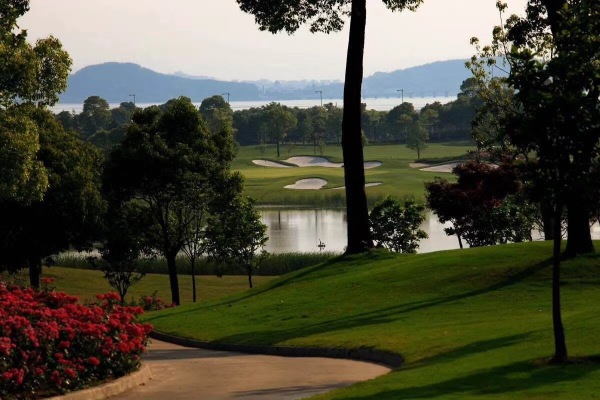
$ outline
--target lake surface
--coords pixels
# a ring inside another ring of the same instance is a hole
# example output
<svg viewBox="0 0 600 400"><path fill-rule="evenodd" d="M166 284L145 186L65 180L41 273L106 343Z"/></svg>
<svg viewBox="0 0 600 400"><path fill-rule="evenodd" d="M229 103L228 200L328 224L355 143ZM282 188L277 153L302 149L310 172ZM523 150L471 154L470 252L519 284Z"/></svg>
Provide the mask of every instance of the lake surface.
<svg viewBox="0 0 600 400"><path fill-rule="evenodd" d="M320 239L326 246L324 251L343 252L347 242L347 227L346 212L342 210L320 210L260 209L262 222L267 226L269 239L265 250L273 253L296 252L319 252L318 244ZM443 230L444 225L440 224L432 212L428 212L427 217L421 228L428 234L429 238L420 241L419 253L450 249L459 249L457 236L447 236Z"/></svg>
<svg viewBox="0 0 600 400"><path fill-rule="evenodd" d="M401 97L379 97L377 98L365 98L361 101L367 104L367 109L373 109L379 111L388 111L401 104ZM438 101L444 104L456 99L456 96L422 97L405 97L403 101L412 103L417 110L429 103ZM315 106L319 106L321 103L319 96L313 99L291 100L287 100L275 101L290 107L307 108ZM231 101L230 104L233 110L242 110L256 107L260 107L270 103L273 100L261 100L259 101ZM53 113L58 113L62 111L66 111L80 113L83 108L83 104L65 103L60 103L50 108ZM323 104L332 103L338 106L343 107L343 99L323 99ZM151 103L137 102L137 106L142 108L162 103ZM120 105L117 103L110 103L110 108L115 108ZM199 107L202 102L194 102L195 105ZM123 101L126 102L132 100L124 97Z"/></svg>
<svg viewBox="0 0 600 400"><path fill-rule="evenodd" d="M324 251L343 252L347 242L347 223L345 210L298 210L281 208L283 209L260 209L261 220L267 226L269 239L267 243L266 250L273 253L296 252L318 252L319 239L326 245ZM447 236L443 229L450 226L450 223L443 225L438 222L437 217L429 210L426 215L426 219L420 228L428 234L428 238L420 241L418 253L423 253L441 250L458 249L459 245L456 236ZM600 226L596 224L591 228L592 240L600 240ZM532 235L534 240L541 240L539 232L533 230Z"/></svg>

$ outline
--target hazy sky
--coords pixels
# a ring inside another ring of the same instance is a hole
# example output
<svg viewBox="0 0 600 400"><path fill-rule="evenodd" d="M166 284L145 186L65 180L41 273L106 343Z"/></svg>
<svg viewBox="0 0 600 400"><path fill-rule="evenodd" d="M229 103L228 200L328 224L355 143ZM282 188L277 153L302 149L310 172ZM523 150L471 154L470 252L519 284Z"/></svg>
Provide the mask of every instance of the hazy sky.
<svg viewBox="0 0 600 400"><path fill-rule="evenodd" d="M31 0L31 10L19 22L21 28L27 29L31 40L51 34L60 39L74 61L73 71L88 65L111 61L132 62L163 73L182 72L224 79L253 80L262 78L287 80L300 79L343 79L348 30L334 34L312 34L305 28L291 36L284 33L275 35L259 31L252 16L241 12L234 0ZM495 7L496 0L426 0L417 12L392 13L385 8L381 0L367 0L367 25L365 55L365 76L380 71L390 71L440 60L470 57L474 51L468 40L474 35L487 42L491 35L492 28L501 21ZM526 0L505 0L509 6L509 13L523 14Z"/></svg>

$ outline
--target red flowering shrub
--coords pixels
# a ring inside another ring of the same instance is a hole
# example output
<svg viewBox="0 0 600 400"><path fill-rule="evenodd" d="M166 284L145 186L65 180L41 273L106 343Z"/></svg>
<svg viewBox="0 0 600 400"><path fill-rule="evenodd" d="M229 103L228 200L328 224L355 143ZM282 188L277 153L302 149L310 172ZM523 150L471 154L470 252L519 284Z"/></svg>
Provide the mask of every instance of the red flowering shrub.
<svg viewBox="0 0 600 400"><path fill-rule="evenodd" d="M9 287L0 281L0 398L29 399L80 389L93 383L124 375L139 367L141 355L145 350L151 325L137 323L137 316L143 312L140 307L119 307L120 297L114 293L97 296L100 302L94 305L85 306L77 303L77 298L64 293L45 290L38 292L32 289L23 289L15 286Z"/></svg>
<svg viewBox="0 0 600 400"><path fill-rule="evenodd" d="M161 298L157 296L157 291L154 291L152 295L140 296L138 304L145 311L155 311L160 310L174 306L174 304L169 305L164 302Z"/></svg>

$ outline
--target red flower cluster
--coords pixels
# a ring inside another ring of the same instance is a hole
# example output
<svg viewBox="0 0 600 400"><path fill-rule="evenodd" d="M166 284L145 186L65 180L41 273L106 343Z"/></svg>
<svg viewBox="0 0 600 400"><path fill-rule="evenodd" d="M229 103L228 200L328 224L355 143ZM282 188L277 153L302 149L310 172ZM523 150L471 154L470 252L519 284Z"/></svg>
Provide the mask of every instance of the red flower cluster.
<svg viewBox="0 0 600 400"><path fill-rule="evenodd" d="M141 296L138 303L141 308L145 311L156 311L175 306L174 302L173 304L168 305L157 295L157 291L154 291L152 295Z"/></svg>
<svg viewBox="0 0 600 400"><path fill-rule="evenodd" d="M22 289L18 287L8 287L0 281L0 372L0 398L29 399L82 388L92 383L124 375L139 367L141 355L145 350L151 325L137 323L137 316L143 312L142 307L120 307L120 297L114 293L98 295L99 303L86 306L77 303L77 298L63 293L46 290L38 292L32 289Z"/></svg>

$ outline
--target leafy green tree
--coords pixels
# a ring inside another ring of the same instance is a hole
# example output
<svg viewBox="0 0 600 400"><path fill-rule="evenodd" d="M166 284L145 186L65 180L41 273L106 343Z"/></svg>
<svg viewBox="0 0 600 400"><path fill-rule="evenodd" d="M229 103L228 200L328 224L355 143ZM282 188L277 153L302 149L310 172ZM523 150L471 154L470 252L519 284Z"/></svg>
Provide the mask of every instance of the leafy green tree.
<svg viewBox="0 0 600 400"><path fill-rule="evenodd" d="M254 206L254 199L238 196L217 214L213 216L212 222L207 225L206 234L206 250L211 260L221 264L226 263L243 268L247 272L249 287L253 288L252 277L253 271L257 268L260 258L259 253L264 247L268 239L266 235L266 226L260 221L260 215Z"/></svg>
<svg viewBox="0 0 600 400"><path fill-rule="evenodd" d="M100 251L101 257L100 261L93 257L89 260L93 266L103 272L104 277L110 285L117 291L121 298L121 305L125 304L126 296L130 288L141 281L145 274L144 267L140 265L144 261L149 261L155 257L155 252L148 248L145 240L140 240L148 226L148 219L145 214L145 209L136 204L131 203L123 205L114 204L109 208L105 222L105 237Z"/></svg>
<svg viewBox="0 0 600 400"><path fill-rule="evenodd" d="M210 97L203 100L200 106L200 112L208 126L208 129L213 132L219 132L225 129L230 129L233 125L233 112L230 106L221 95L216 95L211 97Z"/></svg>
<svg viewBox="0 0 600 400"><path fill-rule="evenodd" d="M563 207L567 209L567 245L563 256L569 257L595 251L588 226L597 188L595 169L600 150L600 66L597 61L600 56L600 47L597 42L600 29L600 5L597 1L581 0L529 0L525 18L511 16L504 26L495 28L492 46L484 47L483 52L488 61L500 52L505 54L510 66L508 82L515 90L516 111L505 115L503 124L512 143L524 153L535 155L535 159L528 163L538 194L546 199L553 209L554 228L553 273L553 324L555 340L554 361L560 363L568 362L568 356L561 312L560 279L561 247L561 223ZM500 0L497 5L501 12L507 8Z"/></svg>
<svg viewBox="0 0 600 400"><path fill-rule="evenodd" d="M221 192L241 188L240 177L229 173L230 165L236 152L232 131L224 131L216 133L208 131L199 112L188 98L183 97L167 102L162 110L155 105L134 114L125 140L112 151L105 172L105 183L112 197L122 202L136 202L144 206L152 221L146 235L150 247L157 249L167 260L173 303L180 304L176 257L188 239L190 227L195 221L196 202L204 204L219 196Z"/></svg>
<svg viewBox="0 0 600 400"><path fill-rule="evenodd" d="M395 252L408 253L416 253L419 246L419 241L428 237L427 233L419 228L425 219L424 212L425 207L421 205L417 205L414 201L407 201L403 204L389 196L387 198L377 203L370 213L370 219L372 235L378 246L383 247Z"/></svg>
<svg viewBox="0 0 600 400"><path fill-rule="evenodd" d="M429 133L423 126L422 122L419 120L413 122L409 128L408 133L406 140L406 145L408 148L417 152L417 159L419 160L422 151L428 147L427 143L429 139Z"/></svg>
<svg viewBox="0 0 600 400"><path fill-rule="evenodd" d="M407 138L410 128L418 118L418 114L416 113L413 103L406 102L393 108L386 114L386 126L389 135L395 142L405 142Z"/></svg>
<svg viewBox="0 0 600 400"><path fill-rule="evenodd" d="M79 125L81 126L83 137L88 138L97 132L108 128L111 122L111 111L108 102L104 99L98 96L89 96L84 102L82 111L78 116Z"/></svg>
<svg viewBox="0 0 600 400"><path fill-rule="evenodd" d="M261 120L260 130L268 137L276 142L277 153L277 157L280 157L280 142L285 139L289 131L297 125L297 119L293 113L279 103L273 102L263 107L263 112Z"/></svg>
<svg viewBox="0 0 600 400"><path fill-rule="evenodd" d="M38 128L21 106L17 108L17 104L34 104L42 107L55 104L58 100L58 94L66 89L67 79L72 62L67 53L62 49L60 41L53 37L40 39L32 46L27 40L27 32L18 28L17 19L29 10L29 0L5 0L0 6L0 174L0 200L11 200L24 202L39 201L47 188L48 174L36 156L40 148Z"/></svg>
<svg viewBox="0 0 600 400"><path fill-rule="evenodd" d="M100 176L101 164L100 155L90 144L82 142L75 132L65 132L49 111L30 106L21 106L19 113L29 120L39 129L39 148L35 160L41 164L47 173L48 183L44 196L40 199L25 202L13 199L3 199L0 203L0 264L3 269L16 270L25 267L29 268L31 286L39 287L39 277L43 258L74 247L81 250L90 248L93 241L97 239L106 206L100 191L101 183Z"/></svg>
<svg viewBox="0 0 600 400"><path fill-rule="evenodd" d="M328 33L341 30L344 24L343 18L350 16L350 25L344 91L344 103L342 127L342 143L344 164L348 225L348 244L346 250L348 254L366 251L373 246L370 234L365 185L364 162L361 121L361 93L363 73L363 61L366 21L366 0L329 0L320 2L307 0L236 0L242 11L253 14L260 29L275 33L282 31L292 33L305 23L309 23L311 32L324 32ZM421 4L423 0L382 0L391 11L414 10Z"/></svg>

